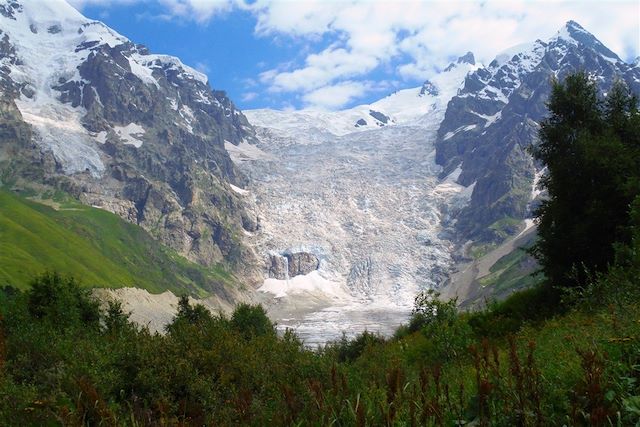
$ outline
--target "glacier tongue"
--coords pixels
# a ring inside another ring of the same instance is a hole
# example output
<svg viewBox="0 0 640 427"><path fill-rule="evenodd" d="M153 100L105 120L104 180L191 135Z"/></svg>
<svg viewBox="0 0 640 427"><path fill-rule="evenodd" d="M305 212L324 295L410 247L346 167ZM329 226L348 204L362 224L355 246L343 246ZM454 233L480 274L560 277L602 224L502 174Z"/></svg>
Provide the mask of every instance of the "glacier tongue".
<svg viewBox="0 0 640 427"><path fill-rule="evenodd" d="M435 138L447 102L436 102L434 109L415 124L407 123L338 135L332 133L313 121L309 112L291 112L286 126L280 121L272 128L258 128L259 148L268 155L236 162L250 178L248 199L253 203L259 217L259 231L248 238L269 264L269 254L302 251L312 254L320 260L318 270L308 274L309 278L297 276L279 280L269 277L265 267L265 299L271 313L280 326L295 329L308 346L339 338L344 330L349 336L367 330L389 334L409 316L416 294L424 289L437 288L446 278L452 263L453 244L448 239L449 218L452 211L466 204L471 193L452 179L439 180L440 167L435 164ZM267 123L278 112L262 110L246 112L251 122Z"/></svg>

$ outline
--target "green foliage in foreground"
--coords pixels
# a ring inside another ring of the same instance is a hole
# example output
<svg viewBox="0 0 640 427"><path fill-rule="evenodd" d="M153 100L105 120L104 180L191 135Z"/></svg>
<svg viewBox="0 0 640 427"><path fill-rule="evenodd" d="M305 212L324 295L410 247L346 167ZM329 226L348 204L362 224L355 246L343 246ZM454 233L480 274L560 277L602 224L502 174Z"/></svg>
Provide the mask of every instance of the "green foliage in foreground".
<svg viewBox="0 0 640 427"><path fill-rule="evenodd" d="M182 297L176 317L163 336L132 325L117 302L101 310L75 280L51 273L36 278L27 293L9 287L0 292L0 425L253 425L366 426L457 425L474 422L478 425L636 425L640 420L640 312L637 268L618 268L599 278L592 287L574 296L574 308L563 314L543 309L553 294L539 288L521 293L478 314L457 314L454 302L439 302L432 293L418 296L413 319L390 340L367 332L351 340L344 339L315 351L307 350L292 332L279 338L261 306L242 305L229 317L216 315Z"/></svg>
<svg viewBox="0 0 640 427"><path fill-rule="evenodd" d="M9 285L23 289L35 272L54 270L73 275L82 281L85 285L95 287L112 287L135 286L154 292L170 290L198 295L218 290L223 286L233 284L234 279L221 268L207 269L186 260L160 244L141 228L125 221L112 213L71 202L64 202L59 210L17 196L0 188L0 286Z"/></svg>

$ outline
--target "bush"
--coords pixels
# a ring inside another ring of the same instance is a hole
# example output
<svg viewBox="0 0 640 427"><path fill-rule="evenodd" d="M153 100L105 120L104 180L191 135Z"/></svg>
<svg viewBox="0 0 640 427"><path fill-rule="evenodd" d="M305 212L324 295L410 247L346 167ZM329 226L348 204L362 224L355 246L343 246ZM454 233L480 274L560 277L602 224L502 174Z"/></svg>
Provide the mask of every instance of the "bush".
<svg viewBox="0 0 640 427"><path fill-rule="evenodd" d="M333 349L339 362L351 362L359 358L365 351L369 347L371 347L385 343L385 338L377 334L371 333L365 330L364 332L349 340L343 333L341 340L333 344Z"/></svg>
<svg viewBox="0 0 640 427"><path fill-rule="evenodd" d="M503 337L516 332L526 323L535 322L545 319L559 312L559 292L547 285L540 285L536 287L516 292L503 301L490 304L484 311L474 313L469 315L468 322L477 336L482 337Z"/></svg>
<svg viewBox="0 0 640 427"><path fill-rule="evenodd" d="M247 340L260 336L270 335L275 336L275 329L273 324L267 316L266 312L262 306L258 305L251 305L243 303L238 305L232 315L230 323L233 329L237 331Z"/></svg>
<svg viewBox="0 0 640 427"><path fill-rule="evenodd" d="M57 273L47 272L35 278L31 283L31 287L27 295L29 313L35 318L46 320L59 327L63 327L81 324L87 326L98 326L100 317L99 303L92 298L89 290L81 288L76 280L71 277L66 278Z"/></svg>
<svg viewBox="0 0 640 427"><path fill-rule="evenodd" d="M464 317L459 315L457 308L457 298L443 303L439 298L439 293L433 290L418 294L415 300L413 314L409 323L408 329L412 332L420 331L426 339L421 344L417 359L431 363L441 363L461 355L471 343L471 329Z"/></svg>
<svg viewBox="0 0 640 427"><path fill-rule="evenodd" d="M432 324L442 324L454 321L458 315L457 308L457 299L453 299L449 301L444 302L439 299L440 294L434 290L431 289L426 292L422 292L417 295L414 301L414 307L409 324L409 331L414 332Z"/></svg>

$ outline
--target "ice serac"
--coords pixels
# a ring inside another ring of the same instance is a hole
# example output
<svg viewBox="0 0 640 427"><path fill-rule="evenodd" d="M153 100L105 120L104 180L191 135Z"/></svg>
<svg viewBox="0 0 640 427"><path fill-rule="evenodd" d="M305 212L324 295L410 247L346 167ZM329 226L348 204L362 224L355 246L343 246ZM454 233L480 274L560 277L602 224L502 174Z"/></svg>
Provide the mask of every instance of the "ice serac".
<svg viewBox="0 0 640 427"><path fill-rule="evenodd" d="M640 89L640 70L632 64L627 64L577 23L571 20L550 39L517 46L499 54L488 66L479 68L467 76L463 88L450 102L438 132L436 144L436 162L443 167L442 177L458 168L462 169L457 182L466 186L476 183L469 205L458 218L457 229L461 238L492 242L499 242L507 235L514 233L520 221L529 214L530 200L535 173L538 169L527 152L527 147L536 141L539 123L547 114L546 102L550 93L553 79L561 80L569 73L583 69L596 79L600 87L606 92L616 79L623 80L636 94Z"/></svg>
<svg viewBox="0 0 640 427"><path fill-rule="evenodd" d="M64 189L84 202L113 212L145 228L162 242L191 260L207 265L225 262L241 273L245 265L252 265L250 252L241 242L243 225L251 224L252 220L243 207L242 197L231 186L243 187L244 179L238 173L225 148L225 141L233 146L255 143L254 130L224 92L212 89L206 76L171 56L150 53L144 46L135 44L100 22L87 19L63 0L0 0L0 128L7 136L0 144L0 167L4 178L25 186L35 184Z"/></svg>

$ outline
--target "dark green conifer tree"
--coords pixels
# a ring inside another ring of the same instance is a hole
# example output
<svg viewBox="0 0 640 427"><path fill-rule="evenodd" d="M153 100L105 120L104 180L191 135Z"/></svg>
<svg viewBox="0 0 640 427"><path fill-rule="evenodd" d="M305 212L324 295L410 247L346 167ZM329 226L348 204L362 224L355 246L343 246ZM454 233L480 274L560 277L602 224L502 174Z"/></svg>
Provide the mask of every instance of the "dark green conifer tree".
<svg viewBox="0 0 640 427"><path fill-rule="evenodd" d="M582 284L594 273L606 270L614 258L616 244L626 244L630 241L629 216L630 204L638 193L638 178L640 174L638 159L638 101L622 83L616 83L604 101L599 100L597 86L585 73L578 73L567 77L563 83L555 82L549 102L550 117L541 124L539 144L532 149L534 157L548 168L540 184L548 191L548 199L543 202L537 212L539 239L532 250L551 284L561 286L574 286Z"/></svg>

